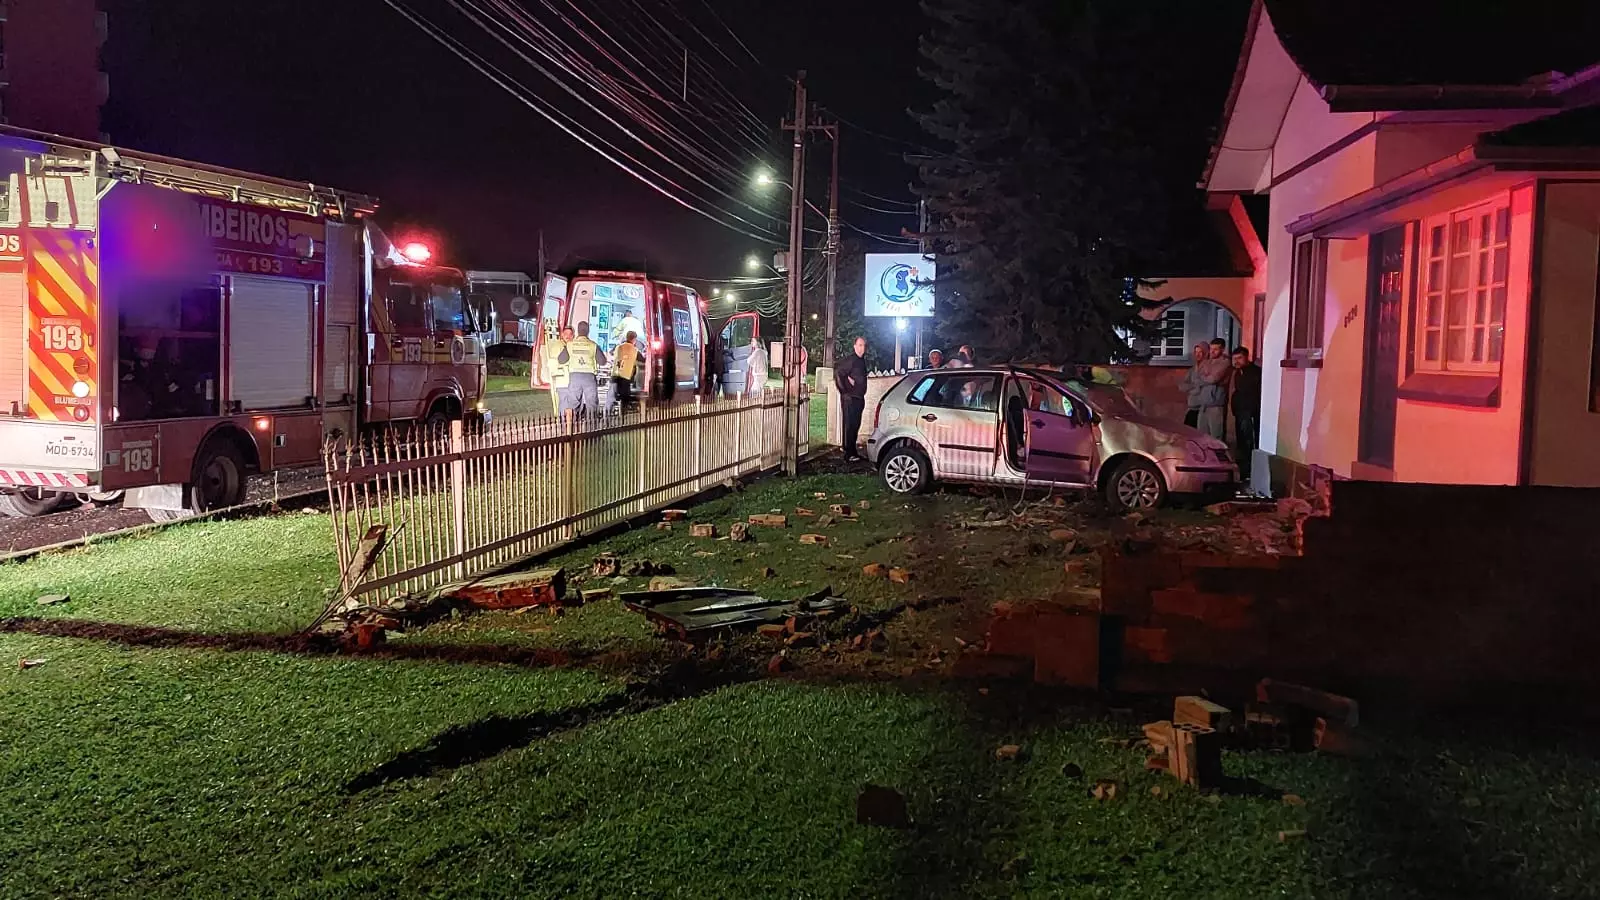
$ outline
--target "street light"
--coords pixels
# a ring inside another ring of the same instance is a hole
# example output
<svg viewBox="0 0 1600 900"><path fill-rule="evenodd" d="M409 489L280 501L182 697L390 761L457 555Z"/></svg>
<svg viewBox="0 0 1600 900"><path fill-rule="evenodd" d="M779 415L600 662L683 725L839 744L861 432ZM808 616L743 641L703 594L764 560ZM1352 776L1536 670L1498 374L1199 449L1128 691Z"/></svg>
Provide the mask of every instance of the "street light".
<svg viewBox="0 0 1600 900"><path fill-rule="evenodd" d="M719 287L714 287L712 290L712 297L719 297L723 290Z"/></svg>
<svg viewBox="0 0 1600 900"><path fill-rule="evenodd" d="M763 186L768 186L775 183L775 179L771 173L763 170L757 173L755 180L758 185Z"/></svg>
<svg viewBox="0 0 1600 900"><path fill-rule="evenodd" d="M761 267L762 263L758 257L753 254L746 257L744 261L744 266L747 271L756 271Z"/></svg>
<svg viewBox="0 0 1600 900"><path fill-rule="evenodd" d="M907 320L904 318L896 318L895 323L895 328L897 332L903 332L907 326Z"/></svg>

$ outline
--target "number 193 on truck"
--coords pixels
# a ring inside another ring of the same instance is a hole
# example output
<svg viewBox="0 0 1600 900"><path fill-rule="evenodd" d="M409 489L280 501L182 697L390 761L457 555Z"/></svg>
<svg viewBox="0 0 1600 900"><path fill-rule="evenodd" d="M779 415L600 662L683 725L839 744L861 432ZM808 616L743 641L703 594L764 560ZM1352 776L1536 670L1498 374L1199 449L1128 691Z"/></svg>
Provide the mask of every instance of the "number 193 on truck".
<svg viewBox="0 0 1600 900"><path fill-rule="evenodd" d="M75 497L145 508L157 520L239 504L248 475L318 462L324 440L394 423L431 422L482 415L486 368L477 309L468 302L462 271L406 259L371 220L377 204L371 197L61 138L0 127L0 514L39 516Z"/></svg>

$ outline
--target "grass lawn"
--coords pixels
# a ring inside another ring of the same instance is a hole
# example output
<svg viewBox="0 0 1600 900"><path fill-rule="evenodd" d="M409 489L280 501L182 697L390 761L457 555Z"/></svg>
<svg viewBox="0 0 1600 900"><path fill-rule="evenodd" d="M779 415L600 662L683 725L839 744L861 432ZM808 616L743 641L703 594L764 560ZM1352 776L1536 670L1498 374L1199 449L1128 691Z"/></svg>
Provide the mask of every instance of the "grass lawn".
<svg viewBox="0 0 1600 900"><path fill-rule="evenodd" d="M0 897L350 897L1014 897L1593 897L1600 872L1600 757L1570 734L1528 731L1480 721L1469 732L1431 723L1363 723L1381 750L1369 758L1227 752L1224 766L1257 791L1206 797L1144 770L1144 753L1102 739L1135 734L1147 715L1109 716L1096 700L1017 685L945 679L921 662L995 597L1044 597L1067 586L1059 547L1044 536L1002 528L961 528L1008 507L1007 498L953 492L908 500L886 497L869 474L826 474L791 482L771 478L692 509L691 520L728 524L753 512L785 511L790 529L756 529L757 543L738 545L644 527L605 541L604 550L669 563L695 581L750 585L771 596L797 596L825 584L869 610L930 595L964 600L894 620L887 666L864 679L805 661L794 675L695 690L670 703L639 687L652 672L604 674L605 667L538 669L479 663L145 647L0 629L0 659L46 659L0 678ZM0 616L60 616L198 630L287 630L310 619L333 580L328 521L318 514L196 524L0 568ZM610 651L661 647L639 618L609 599L562 616L483 614L399 638L396 646L441 644L458 651L504 643ZM855 825L855 794L868 782L904 792L916 826L896 831ZM818 528L793 510L870 500L858 521ZM910 585L864 577L860 566L875 561L911 569ZM1122 782L1118 798L1098 803L1087 790L1100 777ZM601 546L557 559L579 574ZM70 592L67 605L38 608L37 594ZM997 761L996 746L1021 744L1020 761ZM806 530L829 534L830 547L798 544ZM1309 837L1279 842L1278 832L1303 829Z"/></svg>
<svg viewBox="0 0 1600 900"><path fill-rule="evenodd" d="M532 390L528 375L487 375L486 393L497 393Z"/></svg>

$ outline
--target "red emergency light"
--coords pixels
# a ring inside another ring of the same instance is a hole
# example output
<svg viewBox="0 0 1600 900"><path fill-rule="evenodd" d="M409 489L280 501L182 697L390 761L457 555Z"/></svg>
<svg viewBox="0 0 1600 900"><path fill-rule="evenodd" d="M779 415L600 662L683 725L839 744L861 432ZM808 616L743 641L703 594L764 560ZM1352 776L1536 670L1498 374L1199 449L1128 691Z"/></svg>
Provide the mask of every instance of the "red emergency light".
<svg viewBox="0 0 1600 900"><path fill-rule="evenodd" d="M416 264L425 264L432 256L431 248L426 244L419 241L413 241L405 244L401 250L401 254L409 261Z"/></svg>

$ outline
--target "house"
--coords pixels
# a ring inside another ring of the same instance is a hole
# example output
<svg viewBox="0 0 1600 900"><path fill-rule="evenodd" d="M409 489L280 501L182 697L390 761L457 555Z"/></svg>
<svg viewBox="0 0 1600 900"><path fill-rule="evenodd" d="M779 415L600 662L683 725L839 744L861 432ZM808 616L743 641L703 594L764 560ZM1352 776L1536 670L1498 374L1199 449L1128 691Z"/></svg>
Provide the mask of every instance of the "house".
<svg viewBox="0 0 1600 900"><path fill-rule="evenodd" d="M1600 350L1597 346L1597 260L1600 256L1600 10L1600 5L1538 0L1472 6L1446 0L1316 2L1312 0L1256 0L1220 130L1200 185L1211 195L1266 194L1269 198L1265 295L1262 313L1263 400L1254 487L1283 486L1308 464L1354 479L1467 484L1600 486Z"/></svg>
<svg viewBox="0 0 1600 900"><path fill-rule="evenodd" d="M1136 296L1150 303L1139 314L1148 321L1160 323L1150 338L1131 338L1135 356L1150 365L1187 367L1193 363L1192 346L1221 338L1230 349L1242 345L1260 353L1259 310L1265 299L1267 258L1252 217L1239 194L1217 194L1208 199L1207 217L1220 244L1215 272L1198 273L1187 266L1184 273L1143 277ZM1265 211L1264 202L1257 207Z"/></svg>

